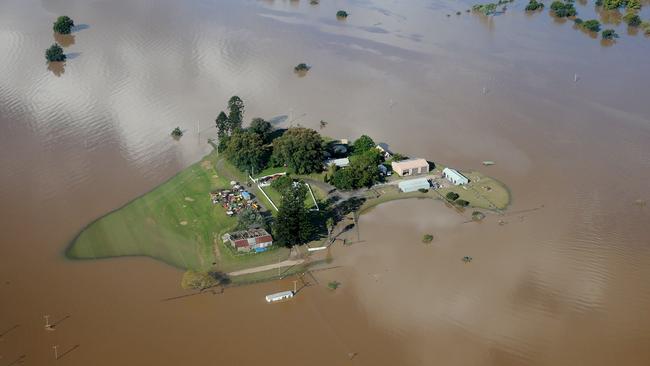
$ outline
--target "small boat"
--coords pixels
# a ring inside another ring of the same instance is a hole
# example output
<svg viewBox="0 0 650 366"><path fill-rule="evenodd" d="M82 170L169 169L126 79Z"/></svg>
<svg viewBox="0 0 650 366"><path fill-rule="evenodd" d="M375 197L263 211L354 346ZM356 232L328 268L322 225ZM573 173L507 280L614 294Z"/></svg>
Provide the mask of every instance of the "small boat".
<svg viewBox="0 0 650 366"><path fill-rule="evenodd" d="M486 166L494 165L495 163L494 161L486 160L487 161L483 161L482 164Z"/></svg>
<svg viewBox="0 0 650 366"><path fill-rule="evenodd" d="M292 298L294 295L293 291L282 291L284 292L280 292L268 295L265 297L267 302L269 302L269 303L278 301L286 299Z"/></svg>

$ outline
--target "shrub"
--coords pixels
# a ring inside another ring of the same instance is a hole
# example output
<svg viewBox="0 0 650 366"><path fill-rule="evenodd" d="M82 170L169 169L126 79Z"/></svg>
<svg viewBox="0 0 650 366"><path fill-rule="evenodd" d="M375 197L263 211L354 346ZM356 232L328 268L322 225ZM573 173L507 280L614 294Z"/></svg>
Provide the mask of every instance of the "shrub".
<svg viewBox="0 0 650 366"><path fill-rule="evenodd" d="M62 47L55 43L46 50L45 55L47 61L52 62L61 62L66 60L66 56L63 52L63 51Z"/></svg>
<svg viewBox="0 0 650 366"><path fill-rule="evenodd" d="M429 190L425 188L421 188L417 190L422 193L427 193L428 191Z"/></svg>
<svg viewBox="0 0 650 366"><path fill-rule="evenodd" d="M454 192L449 192L446 194L446 198L451 201L454 201L458 199L460 195Z"/></svg>
<svg viewBox="0 0 650 366"><path fill-rule="evenodd" d="M544 4L535 0L530 0L530 1L525 8L526 11L533 11L540 10L544 8Z"/></svg>
<svg viewBox="0 0 650 366"><path fill-rule="evenodd" d="M627 0L625 6L628 10L629 11L633 11L631 10L637 11L641 9L642 5L640 1L641 0Z"/></svg>
<svg viewBox="0 0 650 366"><path fill-rule="evenodd" d="M328 288L332 290L336 290L340 285L340 282L336 281L332 281L328 283Z"/></svg>
<svg viewBox="0 0 650 366"><path fill-rule="evenodd" d="M641 25L642 21L640 17L636 14L632 12L627 12L623 17L623 19L627 25L633 27L637 27Z"/></svg>
<svg viewBox="0 0 650 366"><path fill-rule="evenodd" d="M59 16L53 25L53 30L58 33L63 34L70 34L73 26L74 26L74 23L72 19L67 16Z"/></svg>
<svg viewBox="0 0 650 366"><path fill-rule="evenodd" d="M615 38L618 38L618 34L616 33L614 29L607 29L602 31L601 35L603 40L611 40Z"/></svg>
<svg viewBox="0 0 650 366"><path fill-rule="evenodd" d="M603 0L603 4L602 5L604 9L609 10L617 9L622 6L622 1L620 0Z"/></svg>
<svg viewBox="0 0 650 366"><path fill-rule="evenodd" d="M469 202L465 200L461 199L459 199L455 201L455 204L462 207L467 207L469 204Z"/></svg>
<svg viewBox="0 0 650 366"><path fill-rule="evenodd" d="M575 20L574 18L574 23L579 26L584 22L581 18L576 18Z"/></svg>
<svg viewBox="0 0 650 366"><path fill-rule="evenodd" d="M646 21L642 21L641 25L639 26L645 31L643 32L647 35L650 35L650 22Z"/></svg>
<svg viewBox="0 0 650 366"><path fill-rule="evenodd" d="M181 137L183 134L182 129L181 131L180 127L176 127L171 133L172 136L175 137Z"/></svg>
<svg viewBox="0 0 650 366"><path fill-rule="evenodd" d="M423 243L427 244L432 242L434 238L433 235L429 234L425 234L422 239L422 243Z"/></svg>
<svg viewBox="0 0 650 366"><path fill-rule="evenodd" d="M349 14L347 12L343 10L339 10L338 12L337 10L336 16L339 18L347 18Z"/></svg>
<svg viewBox="0 0 650 366"><path fill-rule="evenodd" d="M294 71L298 72L299 71L307 71L311 68L308 64L304 63L301 63L294 67Z"/></svg>
<svg viewBox="0 0 650 366"><path fill-rule="evenodd" d="M497 4L495 3L489 3L487 4L476 4L471 7L473 11L481 13L485 15L490 15L495 13L496 12Z"/></svg>
<svg viewBox="0 0 650 366"><path fill-rule="evenodd" d="M479 221L484 219L485 218L485 214L479 211L475 211L473 212L472 213L472 219L475 221Z"/></svg>
<svg viewBox="0 0 650 366"><path fill-rule="evenodd" d="M585 21L581 24L582 28L583 28L589 31L596 32L600 31L600 24L598 20L592 19L590 20Z"/></svg>

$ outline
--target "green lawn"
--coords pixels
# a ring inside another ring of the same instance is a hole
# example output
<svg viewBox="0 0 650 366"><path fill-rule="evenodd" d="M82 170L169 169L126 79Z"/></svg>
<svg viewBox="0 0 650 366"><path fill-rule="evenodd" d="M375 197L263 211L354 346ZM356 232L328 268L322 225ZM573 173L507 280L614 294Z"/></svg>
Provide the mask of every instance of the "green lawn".
<svg viewBox="0 0 650 366"><path fill-rule="evenodd" d="M218 160L216 153L212 153L153 190L92 223L80 233L70 246L66 253L69 258L80 259L88 259L124 256L148 256L162 261L176 267L203 270L214 269L225 272L277 262L279 256L285 259L288 255L288 249L278 248L267 253L251 254L239 254L224 245L220 239L221 235L236 226L236 218L227 216L223 208L210 202L209 193L213 189L229 187L229 181L234 177L241 178L241 171L238 175L222 174L215 169ZM215 257L214 242L219 244L219 255ZM230 170L232 166L224 165L224 170Z"/></svg>

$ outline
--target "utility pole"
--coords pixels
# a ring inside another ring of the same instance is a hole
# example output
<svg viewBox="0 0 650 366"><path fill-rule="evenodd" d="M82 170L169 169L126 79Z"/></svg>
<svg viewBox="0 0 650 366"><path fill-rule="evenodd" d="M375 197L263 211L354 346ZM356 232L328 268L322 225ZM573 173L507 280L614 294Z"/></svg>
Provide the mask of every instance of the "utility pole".
<svg viewBox="0 0 650 366"><path fill-rule="evenodd" d="M358 225L358 211L354 211L353 214L355 226L357 230L357 242L360 242L359 223Z"/></svg>
<svg viewBox="0 0 650 366"><path fill-rule="evenodd" d="M54 351L55 360L58 360L58 345L54 345L53 347Z"/></svg>
<svg viewBox="0 0 650 366"><path fill-rule="evenodd" d="M53 326L49 323L49 315L44 315L45 321L45 329L49 331L53 331L54 330Z"/></svg>
<svg viewBox="0 0 650 366"><path fill-rule="evenodd" d="M294 286L294 290L293 293L296 294L297 292L297 280L294 280L293 282Z"/></svg>

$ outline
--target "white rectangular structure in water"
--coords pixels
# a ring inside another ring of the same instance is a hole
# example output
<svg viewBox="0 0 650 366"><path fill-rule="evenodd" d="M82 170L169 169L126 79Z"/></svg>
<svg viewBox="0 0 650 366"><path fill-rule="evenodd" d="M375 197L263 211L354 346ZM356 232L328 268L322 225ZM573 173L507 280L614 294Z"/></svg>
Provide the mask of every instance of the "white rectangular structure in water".
<svg viewBox="0 0 650 366"><path fill-rule="evenodd" d="M292 291L282 291L284 292L280 292L272 294L266 296L266 301L270 303L286 299L291 298L295 295Z"/></svg>

